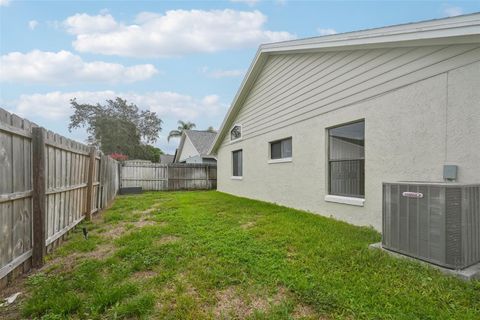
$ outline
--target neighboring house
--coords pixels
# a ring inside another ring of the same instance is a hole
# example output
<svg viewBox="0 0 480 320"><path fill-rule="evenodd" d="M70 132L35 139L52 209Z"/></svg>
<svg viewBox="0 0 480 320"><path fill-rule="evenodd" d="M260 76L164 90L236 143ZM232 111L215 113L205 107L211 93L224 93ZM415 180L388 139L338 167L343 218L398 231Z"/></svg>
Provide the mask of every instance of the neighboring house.
<svg viewBox="0 0 480 320"><path fill-rule="evenodd" d="M216 158L208 154L209 151L216 136L215 132L204 131L194 130L185 130L182 134L179 146L176 152L174 162L177 163L193 163L216 164Z"/></svg>
<svg viewBox="0 0 480 320"><path fill-rule="evenodd" d="M174 159L175 156L173 155L165 154L161 154L160 157L160 163L163 164L169 164L173 163Z"/></svg>
<svg viewBox="0 0 480 320"><path fill-rule="evenodd" d="M310 211L360 225L371 225L381 231L382 219L382 182L414 180L427 181L442 181L444 164L458 165L458 183L480 183L480 13L449 18L334 35L261 45L210 151L218 160L218 191L263 200Z"/></svg>

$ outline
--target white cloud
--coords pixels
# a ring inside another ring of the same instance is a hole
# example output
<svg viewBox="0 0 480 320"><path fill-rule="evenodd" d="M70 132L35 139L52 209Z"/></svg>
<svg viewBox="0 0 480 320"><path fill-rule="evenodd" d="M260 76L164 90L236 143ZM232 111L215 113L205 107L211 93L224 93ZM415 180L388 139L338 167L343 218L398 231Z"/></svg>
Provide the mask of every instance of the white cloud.
<svg viewBox="0 0 480 320"><path fill-rule="evenodd" d="M64 119L72 114L72 110L70 106L70 99L77 98L78 103L102 103L107 99L112 99L118 96L123 98L130 102L134 103L140 108L155 111L161 117L170 117L177 119L192 121L200 117L214 117L228 107L220 102L220 98L216 95L208 95L200 99L196 99L191 96L173 92L154 91L143 94L128 92L102 91L86 91L64 92L57 91L43 94L26 94L22 95L15 101L5 104L17 114L21 116L33 117L34 116L46 119Z"/></svg>
<svg viewBox="0 0 480 320"><path fill-rule="evenodd" d="M219 69L211 70L207 67L203 67L201 70L202 73L209 77L218 79L222 78L239 77L243 76L246 72L243 70L238 69L226 70Z"/></svg>
<svg viewBox="0 0 480 320"><path fill-rule="evenodd" d="M109 14L103 14L92 16L85 14L77 14L66 19L63 23L69 33L76 35L73 45L77 51L114 55L136 57L159 57L176 56L194 53L202 53L215 52L227 49L235 49L256 46L261 43L288 40L294 38L294 35L284 31L277 32L263 29L268 17L259 11L239 11L226 9L224 10L171 10L161 14L146 12L138 14L134 24L129 25L118 22Z"/></svg>
<svg viewBox="0 0 480 320"><path fill-rule="evenodd" d="M335 29L331 28L318 28L317 31L321 36L330 35L336 34L338 32Z"/></svg>
<svg viewBox="0 0 480 320"><path fill-rule="evenodd" d="M11 82L34 83L68 84L72 83L89 82L118 83L129 83L144 80L150 78L159 72L152 64L135 65L127 67L116 63L110 63L99 61L87 62L83 61L81 57L68 51L47 52L35 50L27 53L13 52L1 56L0 63L2 67L0 75L0 81Z"/></svg>
<svg viewBox="0 0 480 320"><path fill-rule="evenodd" d="M10 4L10 0L0 0L0 6L8 6Z"/></svg>
<svg viewBox="0 0 480 320"><path fill-rule="evenodd" d="M30 20L28 23L28 27L32 30L34 30L38 25L39 24L38 21L34 20Z"/></svg>
<svg viewBox="0 0 480 320"><path fill-rule="evenodd" d="M76 35L84 34L97 33L102 33L109 32L115 30L120 27L120 26L110 14L103 12L102 14L94 16L89 15L84 13L80 14L76 14L67 18L63 23L69 33Z"/></svg>
<svg viewBox="0 0 480 320"><path fill-rule="evenodd" d="M444 15L449 17L461 15L463 14L463 10L461 7L455 6L446 6L444 9Z"/></svg>
<svg viewBox="0 0 480 320"><path fill-rule="evenodd" d="M243 3L251 7L256 5L260 0L230 0L230 2L235 3Z"/></svg>

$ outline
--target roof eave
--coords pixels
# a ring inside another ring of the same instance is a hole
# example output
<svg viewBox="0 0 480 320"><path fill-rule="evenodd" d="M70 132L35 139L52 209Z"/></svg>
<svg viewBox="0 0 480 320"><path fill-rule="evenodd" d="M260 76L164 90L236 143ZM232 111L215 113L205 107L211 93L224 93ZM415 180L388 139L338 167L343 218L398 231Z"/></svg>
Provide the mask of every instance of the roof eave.
<svg viewBox="0 0 480 320"><path fill-rule="evenodd" d="M265 54L262 54L262 46L259 46L256 53L254 58L247 71L243 79L239 89L236 94L230 107L226 115L210 148L208 153L212 155L214 154L218 148L218 144L222 141L220 137L224 131L225 127L228 123L228 121L235 110L234 106L238 104L241 101L243 101L242 93L252 85L256 78L260 65L263 65L266 59Z"/></svg>
<svg viewBox="0 0 480 320"><path fill-rule="evenodd" d="M236 115L238 107L242 104L249 89L253 84L269 54L283 53L296 53L318 51L351 50L366 47L370 48L383 47L438 45L447 43L454 44L480 42L480 13L450 18L433 20L421 22L354 32L342 34L266 44L260 46L224 119L216 137L209 151L212 156L216 153L225 134L225 130L230 126L232 117Z"/></svg>
<svg viewBox="0 0 480 320"><path fill-rule="evenodd" d="M177 147L174 159L174 162L179 162L176 160L179 160L181 156L183 149L183 145L184 147L185 140L187 136L185 131L183 131L182 134L178 148Z"/></svg>

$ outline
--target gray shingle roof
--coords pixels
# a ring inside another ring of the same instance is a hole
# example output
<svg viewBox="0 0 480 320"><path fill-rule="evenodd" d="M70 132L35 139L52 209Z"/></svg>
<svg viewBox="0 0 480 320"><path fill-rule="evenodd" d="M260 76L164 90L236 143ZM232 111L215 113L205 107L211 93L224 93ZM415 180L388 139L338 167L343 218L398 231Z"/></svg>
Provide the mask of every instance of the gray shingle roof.
<svg viewBox="0 0 480 320"><path fill-rule="evenodd" d="M207 156L210 148L217 134L217 133L213 132L192 130L186 130L185 133L189 138L192 143L200 154L200 156Z"/></svg>
<svg viewBox="0 0 480 320"><path fill-rule="evenodd" d="M161 154L163 155L160 155L160 163L163 164L168 164L173 163L174 159L174 155L165 154Z"/></svg>

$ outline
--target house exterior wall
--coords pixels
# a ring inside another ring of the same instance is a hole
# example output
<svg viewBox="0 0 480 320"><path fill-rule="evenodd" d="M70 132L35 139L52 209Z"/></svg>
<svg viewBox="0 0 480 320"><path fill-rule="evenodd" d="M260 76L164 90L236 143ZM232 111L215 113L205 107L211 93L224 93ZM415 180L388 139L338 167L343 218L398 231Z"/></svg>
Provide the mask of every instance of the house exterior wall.
<svg viewBox="0 0 480 320"><path fill-rule="evenodd" d="M269 58L234 122L242 125L242 139L231 143L227 134L217 152L218 168L218 190L229 193L311 211L359 225L370 225L381 231L382 181L442 181L443 164L455 164L459 166L458 182L480 183L480 44L465 45L365 50L308 54L275 55ZM327 157L327 128L361 119L365 119L365 201L362 207L325 201L328 190ZM293 161L284 163L268 163L269 142L292 136ZM243 149L243 180L231 179L232 164L231 151Z"/></svg>
<svg viewBox="0 0 480 320"><path fill-rule="evenodd" d="M202 158L202 163L205 164L210 164L215 165L217 164L217 160L212 158Z"/></svg>
<svg viewBox="0 0 480 320"><path fill-rule="evenodd" d="M202 158L198 155L191 157L184 160L186 164L187 163L203 163L202 160Z"/></svg>
<svg viewBox="0 0 480 320"><path fill-rule="evenodd" d="M214 159L208 158L204 158L198 155L196 156L195 156L185 159L185 163L189 163L204 164L216 164L216 160Z"/></svg>
<svg viewBox="0 0 480 320"><path fill-rule="evenodd" d="M197 156L199 156L199 154L197 150L192 143L189 137L187 136L185 136L185 140L181 152L179 160L179 162L184 162L186 159L191 158Z"/></svg>

